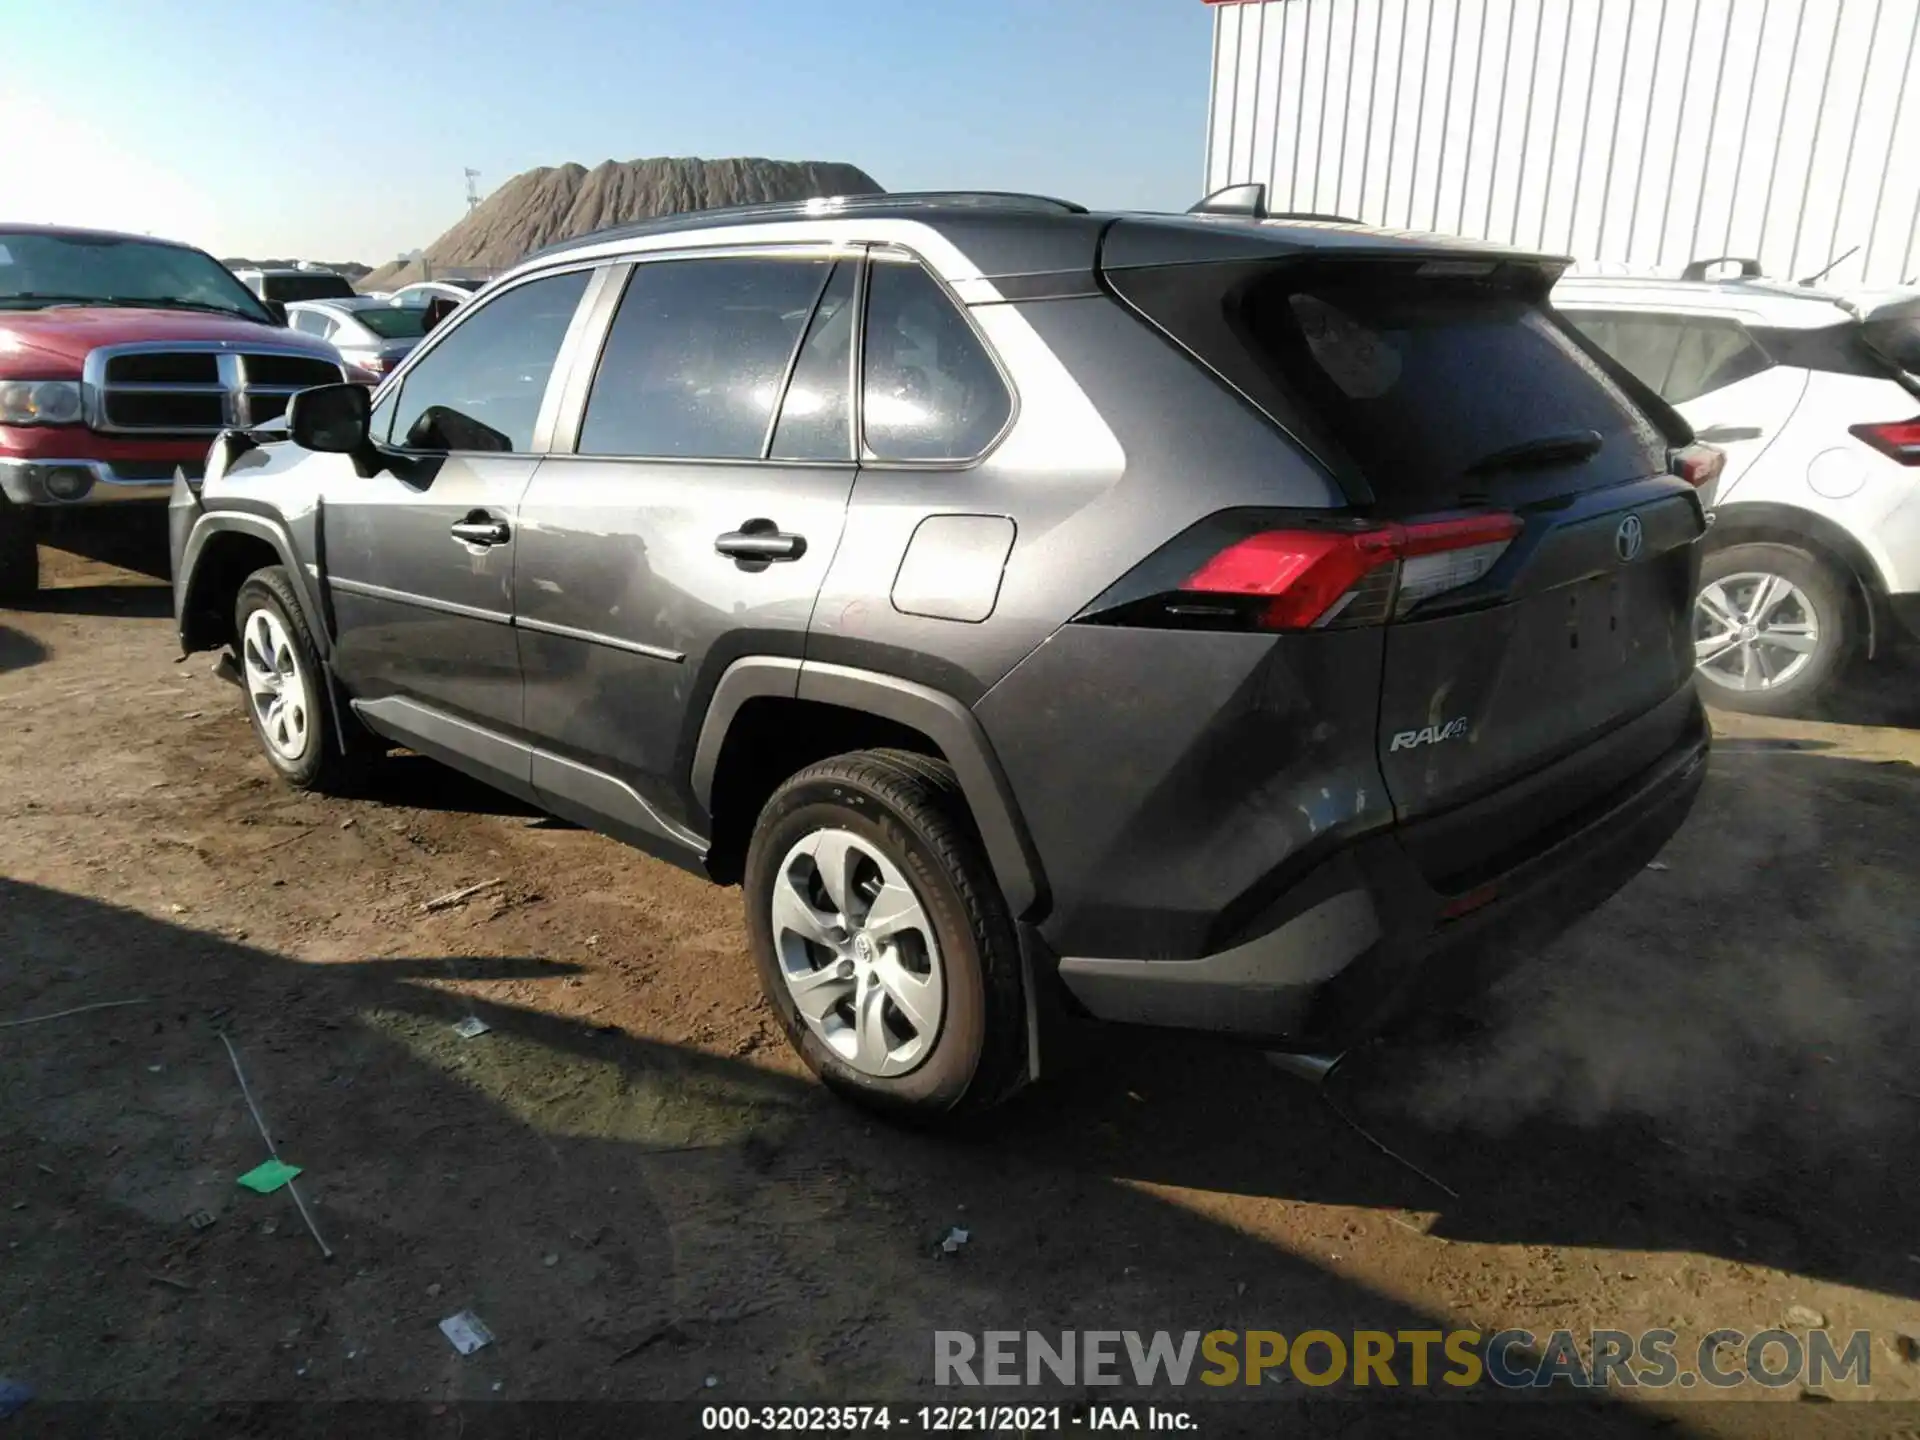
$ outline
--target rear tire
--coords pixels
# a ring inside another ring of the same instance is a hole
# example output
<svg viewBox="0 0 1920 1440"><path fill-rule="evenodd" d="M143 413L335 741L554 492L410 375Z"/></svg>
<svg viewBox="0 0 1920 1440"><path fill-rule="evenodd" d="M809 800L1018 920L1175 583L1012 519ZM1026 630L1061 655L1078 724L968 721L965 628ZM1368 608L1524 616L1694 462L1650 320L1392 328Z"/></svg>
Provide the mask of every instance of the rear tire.
<svg viewBox="0 0 1920 1440"><path fill-rule="evenodd" d="M15 605L30 602L39 591L38 553L34 510L16 505L0 497L0 603Z"/></svg>
<svg viewBox="0 0 1920 1440"><path fill-rule="evenodd" d="M763 808L748 850L743 883L748 934L764 992L799 1054L829 1088L864 1107L911 1121L953 1120L991 1107L1019 1089L1026 1076L1026 1025L1017 937L949 766L903 750L876 750L835 757L802 770L781 785Z"/></svg>
<svg viewBox="0 0 1920 1440"><path fill-rule="evenodd" d="M1729 710L1766 715L1804 714L1842 673L1856 646L1858 627L1850 579L1829 562L1805 550L1774 543L1740 543L1712 552L1703 562L1693 622L1699 690L1708 704Z"/></svg>
<svg viewBox="0 0 1920 1440"><path fill-rule="evenodd" d="M331 794L352 794L363 784L373 750L356 727L343 754L335 725L327 675L286 568L275 566L256 571L240 586L235 605L235 630L242 687L255 736L270 764L288 784L299 790Z"/></svg>

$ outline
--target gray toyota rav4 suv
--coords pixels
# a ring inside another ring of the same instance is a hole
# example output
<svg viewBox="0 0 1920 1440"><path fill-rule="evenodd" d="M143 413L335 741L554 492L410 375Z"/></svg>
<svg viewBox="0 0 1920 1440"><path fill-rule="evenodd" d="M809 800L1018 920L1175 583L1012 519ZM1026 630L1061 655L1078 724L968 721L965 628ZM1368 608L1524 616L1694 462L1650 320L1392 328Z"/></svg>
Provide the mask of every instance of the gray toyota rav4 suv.
<svg viewBox="0 0 1920 1440"><path fill-rule="evenodd" d="M179 483L172 504L175 606L184 650L230 648L265 758L295 787L355 785L392 745L429 755L555 813L744 890L747 930L767 998L807 1062L834 1088L897 1114L961 1114L1009 1096L1086 1017L1232 1033L1270 1048L1323 1056L1485 980L1638 872L1686 815L1703 777L1709 737L1694 690L1690 616L1712 461L1673 411L1560 320L1546 302L1560 259L1205 202L1189 215L1104 215L1033 196L883 196L695 214L601 232L533 256L439 326L377 390L338 384L297 395L284 434L223 434L200 484Z"/></svg>

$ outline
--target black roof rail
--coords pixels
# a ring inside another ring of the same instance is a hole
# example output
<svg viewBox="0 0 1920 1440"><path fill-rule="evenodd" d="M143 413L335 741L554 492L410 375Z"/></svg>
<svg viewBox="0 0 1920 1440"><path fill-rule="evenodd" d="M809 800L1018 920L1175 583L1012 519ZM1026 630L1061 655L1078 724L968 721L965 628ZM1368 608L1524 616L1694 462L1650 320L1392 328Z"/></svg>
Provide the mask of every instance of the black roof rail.
<svg viewBox="0 0 1920 1440"><path fill-rule="evenodd" d="M1259 220L1290 220L1359 225L1365 223L1357 218L1329 213L1292 211L1274 212L1267 209L1267 186L1262 183L1255 182L1226 187L1211 193L1188 209L1188 214L1225 216Z"/></svg>
<svg viewBox="0 0 1920 1440"><path fill-rule="evenodd" d="M975 191L925 191L818 197L801 200L763 202L672 213L594 230L546 245L523 256L522 261L605 242L700 228L725 222L824 217L848 213L966 209L1065 214L1087 214L1085 206L1053 197L1015 192Z"/></svg>
<svg viewBox="0 0 1920 1440"><path fill-rule="evenodd" d="M1710 267L1720 264L1733 263L1740 267L1739 278L1763 278L1763 272L1757 259L1732 256L1720 256L1694 260L1683 269L1681 279L1687 281L1705 281Z"/></svg>

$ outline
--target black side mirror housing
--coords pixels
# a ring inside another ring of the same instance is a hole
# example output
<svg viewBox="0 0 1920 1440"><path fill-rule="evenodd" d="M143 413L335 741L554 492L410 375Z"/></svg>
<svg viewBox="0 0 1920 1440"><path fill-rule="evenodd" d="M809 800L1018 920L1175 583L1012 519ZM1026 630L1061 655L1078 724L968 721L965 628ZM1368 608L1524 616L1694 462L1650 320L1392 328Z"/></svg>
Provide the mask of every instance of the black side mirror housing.
<svg viewBox="0 0 1920 1440"><path fill-rule="evenodd" d="M305 449L316 452L361 455L369 449L370 391L365 385L354 383L340 383L310 388L296 393L290 401L286 414L289 433L294 442Z"/></svg>
<svg viewBox="0 0 1920 1440"><path fill-rule="evenodd" d="M429 333L436 328L457 308L458 302L444 296L435 296L425 305L424 330Z"/></svg>
<svg viewBox="0 0 1920 1440"><path fill-rule="evenodd" d="M290 317L285 303L271 300L261 300L263 305L272 317L275 324L284 327L288 325Z"/></svg>

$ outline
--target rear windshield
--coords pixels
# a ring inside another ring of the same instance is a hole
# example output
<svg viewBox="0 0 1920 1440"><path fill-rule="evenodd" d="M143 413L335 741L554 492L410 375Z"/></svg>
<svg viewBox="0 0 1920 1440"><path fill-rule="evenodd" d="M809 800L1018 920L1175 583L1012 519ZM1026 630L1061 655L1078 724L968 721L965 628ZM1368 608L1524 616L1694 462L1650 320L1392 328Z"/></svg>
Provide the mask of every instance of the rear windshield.
<svg viewBox="0 0 1920 1440"><path fill-rule="evenodd" d="M1232 381L1255 377L1259 386L1239 385L1340 473L1359 477L1381 508L1406 512L1489 498L1536 499L1620 482L1664 470L1666 437L1545 307L1537 278L1522 282L1422 276L1407 262L1342 264L1268 265L1216 294L1224 325L1193 324L1183 341ZM1492 457L1574 437L1584 441L1510 464L1488 465ZM1201 283L1201 272L1228 267L1192 266L1181 288Z"/></svg>
<svg viewBox="0 0 1920 1440"><path fill-rule="evenodd" d="M421 338L426 332L426 310L424 306L407 305L387 307L359 307L352 312L355 320L380 338L395 339Z"/></svg>
<svg viewBox="0 0 1920 1440"><path fill-rule="evenodd" d="M263 298L281 302L350 297L356 293L345 278L336 274L313 274L266 275L262 277Z"/></svg>

